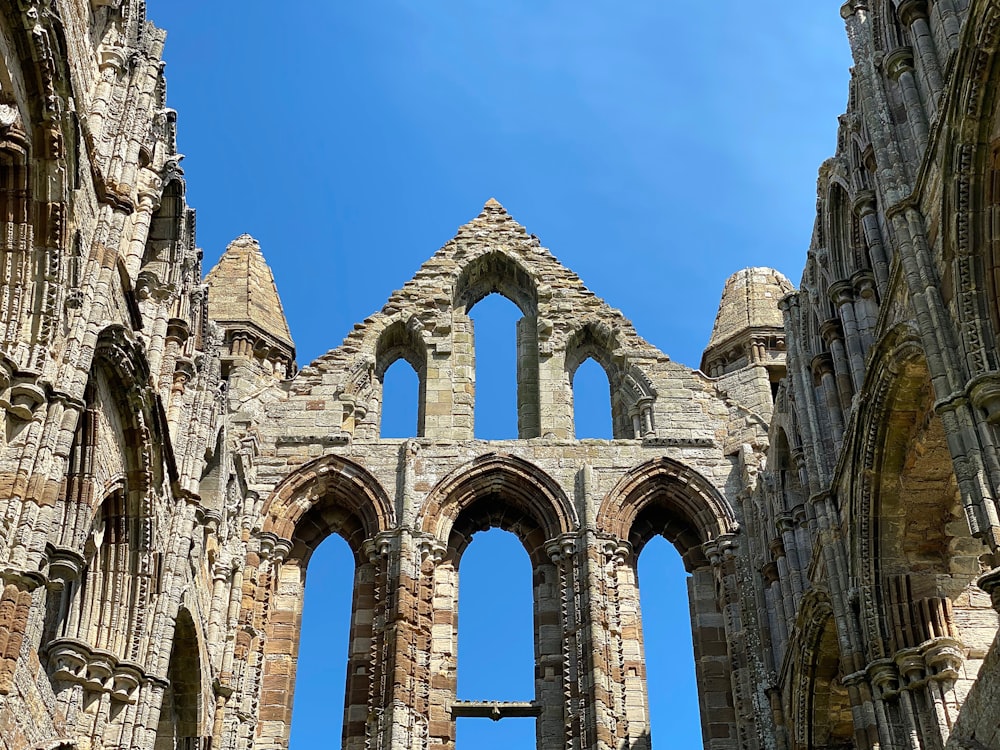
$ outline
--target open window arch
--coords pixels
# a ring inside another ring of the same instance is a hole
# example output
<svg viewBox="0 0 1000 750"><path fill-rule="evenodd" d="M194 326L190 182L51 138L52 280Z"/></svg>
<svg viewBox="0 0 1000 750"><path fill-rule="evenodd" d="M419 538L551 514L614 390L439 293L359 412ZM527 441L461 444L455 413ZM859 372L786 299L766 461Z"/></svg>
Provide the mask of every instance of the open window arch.
<svg viewBox="0 0 1000 750"><path fill-rule="evenodd" d="M733 556L731 551L737 526L735 512L718 490L698 472L666 457L644 463L623 476L602 501L595 520L599 533L619 543L623 558L617 584L620 602L639 602L636 563L645 544L658 535L674 544L689 575L688 587L697 680L700 686L699 699L702 730L707 748L712 740L723 742L738 742L738 722L732 698L733 658L722 607L726 597L733 596ZM621 653L638 655L640 662L625 662L625 673L635 675L624 683L624 705L633 707L630 732L648 734L647 698L641 624L635 615L634 622L623 623L615 637L621 639Z"/></svg>
<svg viewBox="0 0 1000 750"><path fill-rule="evenodd" d="M335 533L346 541L354 557L354 592L346 682L342 747L348 750L361 750L371 738L385 729L378 724L392 705L392 659L372 667L371 653L390 653L393 639L383 626L389 621L393 598L386 586L391 572L383 534L395 526L395 509L381 485L366 469L347 459L331 454L303 465L281 482L263 506L264 526L257 539L256 570L248 573L245 580L256 580L251 596L246 601L243 616L254 624L255 634L238 639L235 656L246 676L247 692L258 695L260 704L273 707L261 730L287 742L291 726L298 641L272 632L273 626L290 626L295 633L300 631L307 565L313 553L324 540ZM283 595L273 596L279 587Z"/></svg>
<svg viewBox="0 0 1000 750"><path fill-rule="evenodd" d="M569 668L563 657L565 621L561 610L565 575L553 557L561 539L579 525L572 505L557 483L538 467L518 457L498 453L484 455L450 474L432 490L417 520L420 530L436 545L438 560L427 573L430 591L437 592L428 613L438 627L450 628L451 639L435 639L431 644L431 671L438 677L428 705L432 747L454 748L456 716L535 716L539 748L543 737L562 736L568 721L580 721L580 717L571 717L565 694ZM535 631L535 700L521 704L510 702L501 708L486 695L482 702L457 700L458 579L461 557L478 531L495 527L513 533L525 548L532 567Z"/></svg>
<svg viewBox="0 0 1000 750"><path fill-rule="evenodd" d="M201 642L195 622L189 610L182 606L177 612L167 666L167 686L164 692L152 750L197 750L201 748L206 737L206 717L210 706L206 706L203 685L203 671Z"/></svg>
<svg viewBox="0 0 1000 750"><path fill-rule="evenodd" d="M383 423L385 399L385 381L387 370L402 359L412 368L418 377L417 414L414 436L421 437L425 435L425 420L427 377L427 347L416 325L406 323L401 320L396 320L388 325L379 335L376 345L374 373L374 380L379 390L378 397L379 407L378 414L380 429ZM410 318L415 322L417 318Z"/></svg>
<svg viewBox="0 0 1000 750"><path fill-rule="evenodd" d="M571 388L575 374L580 365L588 359L592 359L600 365L608 378L611 404L612 434L615 439L639 438L654 434L656 430L654 404L657 393L650 379L639 367L617 353L621 348L618 336L607 324L598 320L586 322L571 333L567 340L565 352L565 370L567 381L567 388Z"/></svg>
<svg viewBox="0 0 1000 750"><path fill-rule="evenodd" d="M497 293L509 300L518 308L523 316L516 324L518 437L524 439L542 436L539 388L538 293L536 280L517 260L505 252L494 250L474 258L463 267L456 280L452 296L454 311L459 324L472 329L469 313L477 303L490 294ZM474 341L456 343L454 355L464 354L473 362L474 356ZM468 376L475 387L474 370L469 370Z"/></svg>

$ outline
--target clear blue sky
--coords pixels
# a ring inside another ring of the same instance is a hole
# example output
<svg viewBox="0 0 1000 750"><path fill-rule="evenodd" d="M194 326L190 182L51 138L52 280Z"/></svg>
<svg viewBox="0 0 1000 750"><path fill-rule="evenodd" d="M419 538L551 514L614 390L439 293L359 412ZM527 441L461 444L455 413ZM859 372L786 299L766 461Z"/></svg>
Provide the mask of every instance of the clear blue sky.
<svg viewBox="0 0 1000 750"><path fill-rule="evenodd" d="M512 0L323 2L278 5L260 0L148 0L149 17L167 30L168 104L179 111L179 142L207 272L231 239L246 231L258 238L275 274L302 365L340 343L353 324L369 315L493 195L602 298L631 317L639 333L680 362L697 367L727 275L748 265L769 265L798 281L814 221L816 169L835 148L836 118L846 104L849 55L837 4L811 2L771 7L732 0L682 5L649 0L621 4ZM322 660L346 652L346 635L335 632L349 600L346 544L331 539L311 562L293 749L337 746L331 723L338 718L342 669ZM687 606L673 551L665 544L652 546L640 559L653 707L653 737L656 748L698 746L681 726L693 711L666 691L677 639L686 637ZM512 434L512 311L488 298L475 309L479 341L497 341L495 364L479 367L479 390L491 394L477 405L477 435L490 438ZM459 686L495 667L474 664L477 598L475 581L484 568L527 569L527 557L495 530L475 539L462 565L462 662ZM576 396L594 413L588 435L607 435L607 386L596 382L589 397ZM530 740L472 738L476 725L462 725L459 748L529 747ZM386 429L400 435L413 431L406 385ZM493 370L508 377L495 385L484 382ZM526 583L510 595L525 597ZM485 728L494 735L506 721Z"/></svg>

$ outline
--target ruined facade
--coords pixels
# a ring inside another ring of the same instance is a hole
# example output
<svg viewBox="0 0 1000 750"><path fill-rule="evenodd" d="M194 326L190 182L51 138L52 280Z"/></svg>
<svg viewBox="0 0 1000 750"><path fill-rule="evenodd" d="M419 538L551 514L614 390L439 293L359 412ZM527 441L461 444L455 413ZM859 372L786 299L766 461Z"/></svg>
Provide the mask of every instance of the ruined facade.
<svg viewBox="0 0 1000 750"><path fill-rule="evenodd" d="M645 542L660 534L677 546L687 570L704 743L713 750L1000 748L1000 648L996 644L1000 584L1000 274L1000 0L851 0L841 9L856 62L834 156L820 167L817 219L800 288L770 269L744 269L729 279L700 371L691 371L652 347L493 200L342 344L300 371L270 270L252 237L239 237L204 279L162 74L163 33L146 21L141 0L10 0L0 10L0 474L0 749L278 750L287 746L305 575L312 550L332 533L344 537L356 558L343 743L345 748L454 748L457 716L534 716L539 747L638 750L651 747L635 561ZM522 540L534 570L535 700L518 703L456 699L456 582L463 552L476 530L503 527ZM493 292L518 306L518 440L473 440L475 365L470 308ZM610 384L614 440L574 439L572 375L590 357L602 365ZM383 375L400 358L419 374L419 426L412 440L380 438Z"/></svg>

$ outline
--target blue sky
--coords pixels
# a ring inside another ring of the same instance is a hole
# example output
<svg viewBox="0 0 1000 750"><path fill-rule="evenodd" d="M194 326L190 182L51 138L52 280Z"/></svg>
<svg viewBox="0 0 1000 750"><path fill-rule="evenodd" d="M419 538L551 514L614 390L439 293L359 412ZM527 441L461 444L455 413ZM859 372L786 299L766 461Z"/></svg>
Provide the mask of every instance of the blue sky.
<svg viewBox="0 0 1000 750"><path fill-rule="evenodd" d="M276 276L301 366L340 343L353 324L371 313L493 196L596 293L631 318L640 334L680 362L697 367L727 275L749 265L775 266L797 283L813 227L816 169L835 149L836 119L846 105L849 53L836 3L802 3L772 7L730 0L682 5L649 0L614 5L602 2L381 0L278 5L260 0L148 0L148 17L167 30L168 105L179 110L179 143L207 271L232 239L246 231L258 238ZM687 614L681 573L669 572L671 549L643 576L649 549L640 561L646 627L664 612L676 615L674 625L658 624L649 638L654 743L689 747L674 719L687 713L654 677L652 640L683 637ZM496 342L496 364L480 367L477 433L481 438L511 435L513 358L503 365L513 312L489 298L476 307L477 339ZM324 647L302 661L317 666L321 652L346 652L346 640L330 630L346 594L329 590L346 577L342 541L325 543L310 565L303 649L310 643L310 622L322 622ZM319 667L322 691L300 673L292 748L336 746L329 736L336 666ZM516 550L504 550L498 530L471 544L463 581L476 579L473 557L481 546L486 566L518 566ZM592 399L595 423L586 434L607 434L606 389L597 379ZM413 423L404 394L387 428L403 436ZM662 594L659 606L645 601L651 589L667 591L667 579L681 581L680 594ZM473 594L463 595L462 625L474 621ZM466 739L464 726L459 748L491 748L488 739ZM305 701L319 691L318 719L309 717ZM510 375L496 386L483 382L492 371ZM508 738L495 746L527 747Z"/></svg>

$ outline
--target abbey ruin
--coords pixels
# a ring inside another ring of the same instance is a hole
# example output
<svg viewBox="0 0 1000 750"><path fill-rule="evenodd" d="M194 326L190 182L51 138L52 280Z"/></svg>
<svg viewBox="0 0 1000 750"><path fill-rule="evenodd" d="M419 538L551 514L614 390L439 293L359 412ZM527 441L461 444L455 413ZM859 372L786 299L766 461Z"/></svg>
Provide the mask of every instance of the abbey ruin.
<svg viewBox="0 0 1000 750"><path fill-rule="evenodd" d="M410 750L453 749L458 716L534 716L538 749L649 750L651 743L635 561L644 544L662 534L679 550L687 570L704 745L709 750L1000 749L1000 102L1000 0L850 0L841 7L855 62L835 154L820 167L815 230L799 288L769 268L739 270L728 281L700 370L693 372L654 348L492 200L336 348L300 370L271 272L255 239L241 235L205 277L176 147L177 113L165 107L161 31L147 21L142 0L8 0L0 11L0 515L0 750L282 750L288 743L305 575L312 551L331 534L345 538L356 559L342 747ZM456 697L457 577L462 555L474 532L499 526L521 539L533 566L535 695L526 702L468 701ZM518 306L518 440L473 440L475 366L470 307L495 292ZM574 440L572 375L590 357L602 366L610 382L614 440ZM413 439L380 438L383 375L401 357L419 373L419 430Z"/></svg>

